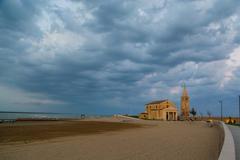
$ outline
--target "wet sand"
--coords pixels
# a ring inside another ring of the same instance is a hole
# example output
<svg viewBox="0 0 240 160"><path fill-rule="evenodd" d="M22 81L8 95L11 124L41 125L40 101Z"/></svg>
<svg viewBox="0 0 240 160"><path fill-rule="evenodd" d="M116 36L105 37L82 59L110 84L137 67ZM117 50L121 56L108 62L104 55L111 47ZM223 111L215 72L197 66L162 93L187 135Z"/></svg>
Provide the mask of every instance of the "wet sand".
<svg viewBox="0 0 240 160"><path fill-rule="evenodd" d="M20 124L14 124L6 130L7 124L0 124L0 159L33 160L31 159L41 160L45 160L49 159L54 160L86 160L84 159L93 160L99 159L110 160L120 160L124 159L135 160L144 160L148 159L155 160L170 160L174 159L179 160L213 160L218 158L220 147L221 149L221 140L222 132L220 128L216 126L209 128L205 122L172 122L150 121L118 120L114 119L108 119L85 121L59 122L38 122L30 124L25 122Z"/></svg>
<svg viewBox="0 0 240 160"><path fill-rule="evenodd" d="M141 125L139 124L135 124L115 122L110 122L88 121L58 121L34 122L28 121L26 122L17 122L14 124L8 124L6 123L2 125L0 125L0 144L7 144L12 142L25 143L29 143L35 141L51 139L61 137L81 135L95 134L110 131L118 131L120 130L141 127Z"/></svg>

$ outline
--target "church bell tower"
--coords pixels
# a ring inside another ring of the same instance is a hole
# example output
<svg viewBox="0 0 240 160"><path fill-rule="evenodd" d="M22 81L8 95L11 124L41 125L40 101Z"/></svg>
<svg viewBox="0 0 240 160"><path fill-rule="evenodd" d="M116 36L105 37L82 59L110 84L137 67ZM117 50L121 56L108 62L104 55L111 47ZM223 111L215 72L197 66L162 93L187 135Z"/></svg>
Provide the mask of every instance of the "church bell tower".
<svg viewBox="0 0 240 160"><path fill-rule="evenodd" d="M188 120L189 119L190 105L190 97L188 95L187 88L186 90L186 86L187 85L183 84L183 90L181 98L181 115L184 120Z"/></svg>

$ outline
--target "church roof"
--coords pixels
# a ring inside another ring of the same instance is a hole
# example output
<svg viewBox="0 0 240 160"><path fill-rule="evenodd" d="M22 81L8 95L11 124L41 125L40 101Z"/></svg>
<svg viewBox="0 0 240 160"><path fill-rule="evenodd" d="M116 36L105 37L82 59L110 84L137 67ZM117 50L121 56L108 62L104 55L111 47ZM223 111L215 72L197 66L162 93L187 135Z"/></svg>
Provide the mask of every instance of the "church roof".
<svg viewBox="0 0 240 160"><path fill-rule="evenodd" d="M168 101L168 99L164 99L166 100L159 100L150 102L145 105L153 104L157 104L162 103L166 101Z"/></svg>

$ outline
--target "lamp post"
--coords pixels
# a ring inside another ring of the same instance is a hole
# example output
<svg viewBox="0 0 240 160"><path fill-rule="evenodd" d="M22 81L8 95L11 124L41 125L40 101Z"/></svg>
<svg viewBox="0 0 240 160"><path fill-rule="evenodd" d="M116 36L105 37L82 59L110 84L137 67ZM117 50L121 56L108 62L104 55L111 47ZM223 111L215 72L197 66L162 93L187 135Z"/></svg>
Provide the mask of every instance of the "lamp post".
<svg viewBox="0 0 240 160"><path fill-rule="evenodd" d="M223 120L222 109L222 105L223 101L221 99L219 102L221 106L221 122Z"/></svg>
<svg viewBox="0 0 240 160"><path fill-rule="evenodd" d="M239 125L240 123L240 94L239 96L239 111L238 120Z"/></svg>

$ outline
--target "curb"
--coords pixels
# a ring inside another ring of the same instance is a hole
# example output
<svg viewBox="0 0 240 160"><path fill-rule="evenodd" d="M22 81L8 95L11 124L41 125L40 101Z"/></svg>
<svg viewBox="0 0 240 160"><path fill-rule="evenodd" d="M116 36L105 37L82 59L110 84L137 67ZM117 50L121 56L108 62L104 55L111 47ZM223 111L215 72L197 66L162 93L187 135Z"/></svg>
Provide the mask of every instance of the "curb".
<svg viewBox="0 0 240 160"><path fill-rule="evenodd" d="M231 132L225 123L221 122L220 122L222 127L224 131L224 140L222 148L218 160L236 160L235 150L235 146L232 134Z"/></svg>

